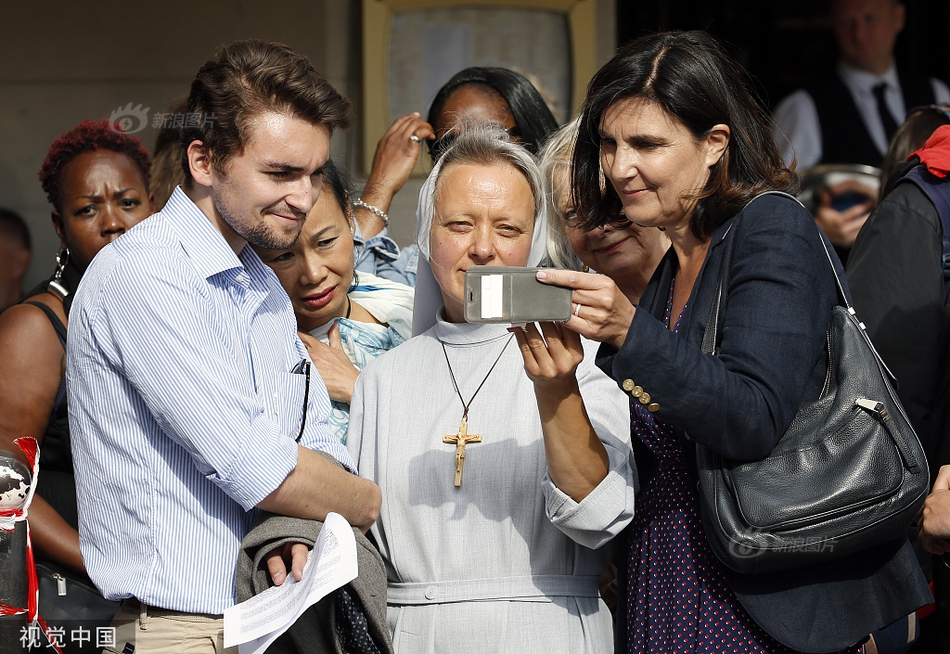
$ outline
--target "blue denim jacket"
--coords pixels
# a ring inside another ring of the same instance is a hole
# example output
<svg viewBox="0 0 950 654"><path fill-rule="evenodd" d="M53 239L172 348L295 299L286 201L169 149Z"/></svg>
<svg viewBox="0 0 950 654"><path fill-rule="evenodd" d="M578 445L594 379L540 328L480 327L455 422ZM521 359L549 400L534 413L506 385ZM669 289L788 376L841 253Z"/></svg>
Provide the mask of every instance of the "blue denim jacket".
<svg viewBox="0 0 950 654"><path fill-rule="evenodd" d="M400 249L394 240L389 237L386 228L366 241L363 236L357 223L353 237L354 243L355 270L369 273L379 277L411 286L415 285L418 257L418 246L414 244Z"/></svg>

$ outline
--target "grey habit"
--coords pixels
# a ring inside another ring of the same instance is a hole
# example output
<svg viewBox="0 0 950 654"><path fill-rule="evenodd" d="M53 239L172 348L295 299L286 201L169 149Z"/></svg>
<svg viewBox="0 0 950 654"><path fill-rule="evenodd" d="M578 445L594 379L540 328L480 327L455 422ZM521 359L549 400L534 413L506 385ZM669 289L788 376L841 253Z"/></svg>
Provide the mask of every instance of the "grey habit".
<svg viewBox="0 0 950 654"><path fill-rule="evenodd" d="M434 327L371 362L360 374L352 401L347 445L363 476L380 484L383 498L380 516L371 531L384 561L388 579L388 621L396 653L472 652L604 653L613 650L611 616L598 591L598 577L609 564L614 549L608 543L632 520L636 472L631 447L628 397L593 362L596 344L584 343L588 354L576 373L590 420L609 454L610 470L606 478L579 504L557 489L549 479L537 402L516 341L509 343L493 372L471 405L467 432L480 434L483 441L466 446L461 488L455 488L455 446L442 438L458 432L462 411L439 340L444 342L463 397L468 401L511 336L504 325L451 324L440 319Z"/></svg>

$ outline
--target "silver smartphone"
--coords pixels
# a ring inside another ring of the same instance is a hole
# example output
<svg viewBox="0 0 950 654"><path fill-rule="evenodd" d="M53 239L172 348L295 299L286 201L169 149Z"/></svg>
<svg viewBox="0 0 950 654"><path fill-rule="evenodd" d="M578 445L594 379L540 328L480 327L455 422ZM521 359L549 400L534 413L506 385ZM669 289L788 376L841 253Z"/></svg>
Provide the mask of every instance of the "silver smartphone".
<svg viewBox="0 0 950 654"><path fill-rule="evenodd" d="M464 313L466 321L472 323L519 323L569 320L572 311L571 288L542 283L536 279L536 272L541 268L478 266L467 270L465 276L465 300Z"/></svg>

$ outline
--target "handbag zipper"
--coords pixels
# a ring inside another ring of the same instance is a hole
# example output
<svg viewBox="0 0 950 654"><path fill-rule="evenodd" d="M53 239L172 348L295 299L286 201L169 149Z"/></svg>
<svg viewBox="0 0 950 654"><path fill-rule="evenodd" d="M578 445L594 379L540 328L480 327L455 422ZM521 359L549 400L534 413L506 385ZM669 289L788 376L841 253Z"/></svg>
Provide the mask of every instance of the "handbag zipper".
<svg viewBox="0 0 950 654"><path fill-rule="evenodd" d="M819 397L825 397L829 392L833 381L832 362L833 354L829 330L825 336L825 346L827 358L827 363L825 379L821 393Z"/></svg>
<svg viewBox="0 0 950 654"><path fill-rule="evenodd" d="M855 401L855 405L873 414L880 422L884 423L890 421L891 418L885 405L881 402L864 398L860 398Z"/></svg>
<svg viewBox="0 0 950 654"><path fill-rule="evenodd" d="M59 573L54 573L50 576L56 581L57 589L57 595L61 597L66 597L67 593L66 579Z"/></svg>
<svg viewBox="0 0 950 654"><path fill-rule="evenodd" d="M900 438L896 438L886 424L892 420L885 403L865 398L858 398L855 402L855 406L864 410L871 414L881 424L885 431L890 437L906 468L910 471L916 473L920 468L919 464L910 458L910 453L906 451L905 445Z"/></svg>

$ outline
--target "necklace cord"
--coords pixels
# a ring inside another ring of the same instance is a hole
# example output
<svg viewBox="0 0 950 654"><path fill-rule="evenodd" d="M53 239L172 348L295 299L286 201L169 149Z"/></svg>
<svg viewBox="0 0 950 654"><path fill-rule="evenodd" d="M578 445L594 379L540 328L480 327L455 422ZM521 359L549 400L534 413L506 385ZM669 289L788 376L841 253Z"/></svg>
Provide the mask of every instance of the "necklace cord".
<svg viewBox="0 0 950 654"><path fill-rule="evenodd" d="M461 394L455 375L448 357L447 350L444 342L440 340L449 371L457 394L463 406L463 419L468 417L469 408L480 390L484 385L498 363L514 336L513 333L508 339L493 363L488 372L473 394L467 404Z"/></svg>

